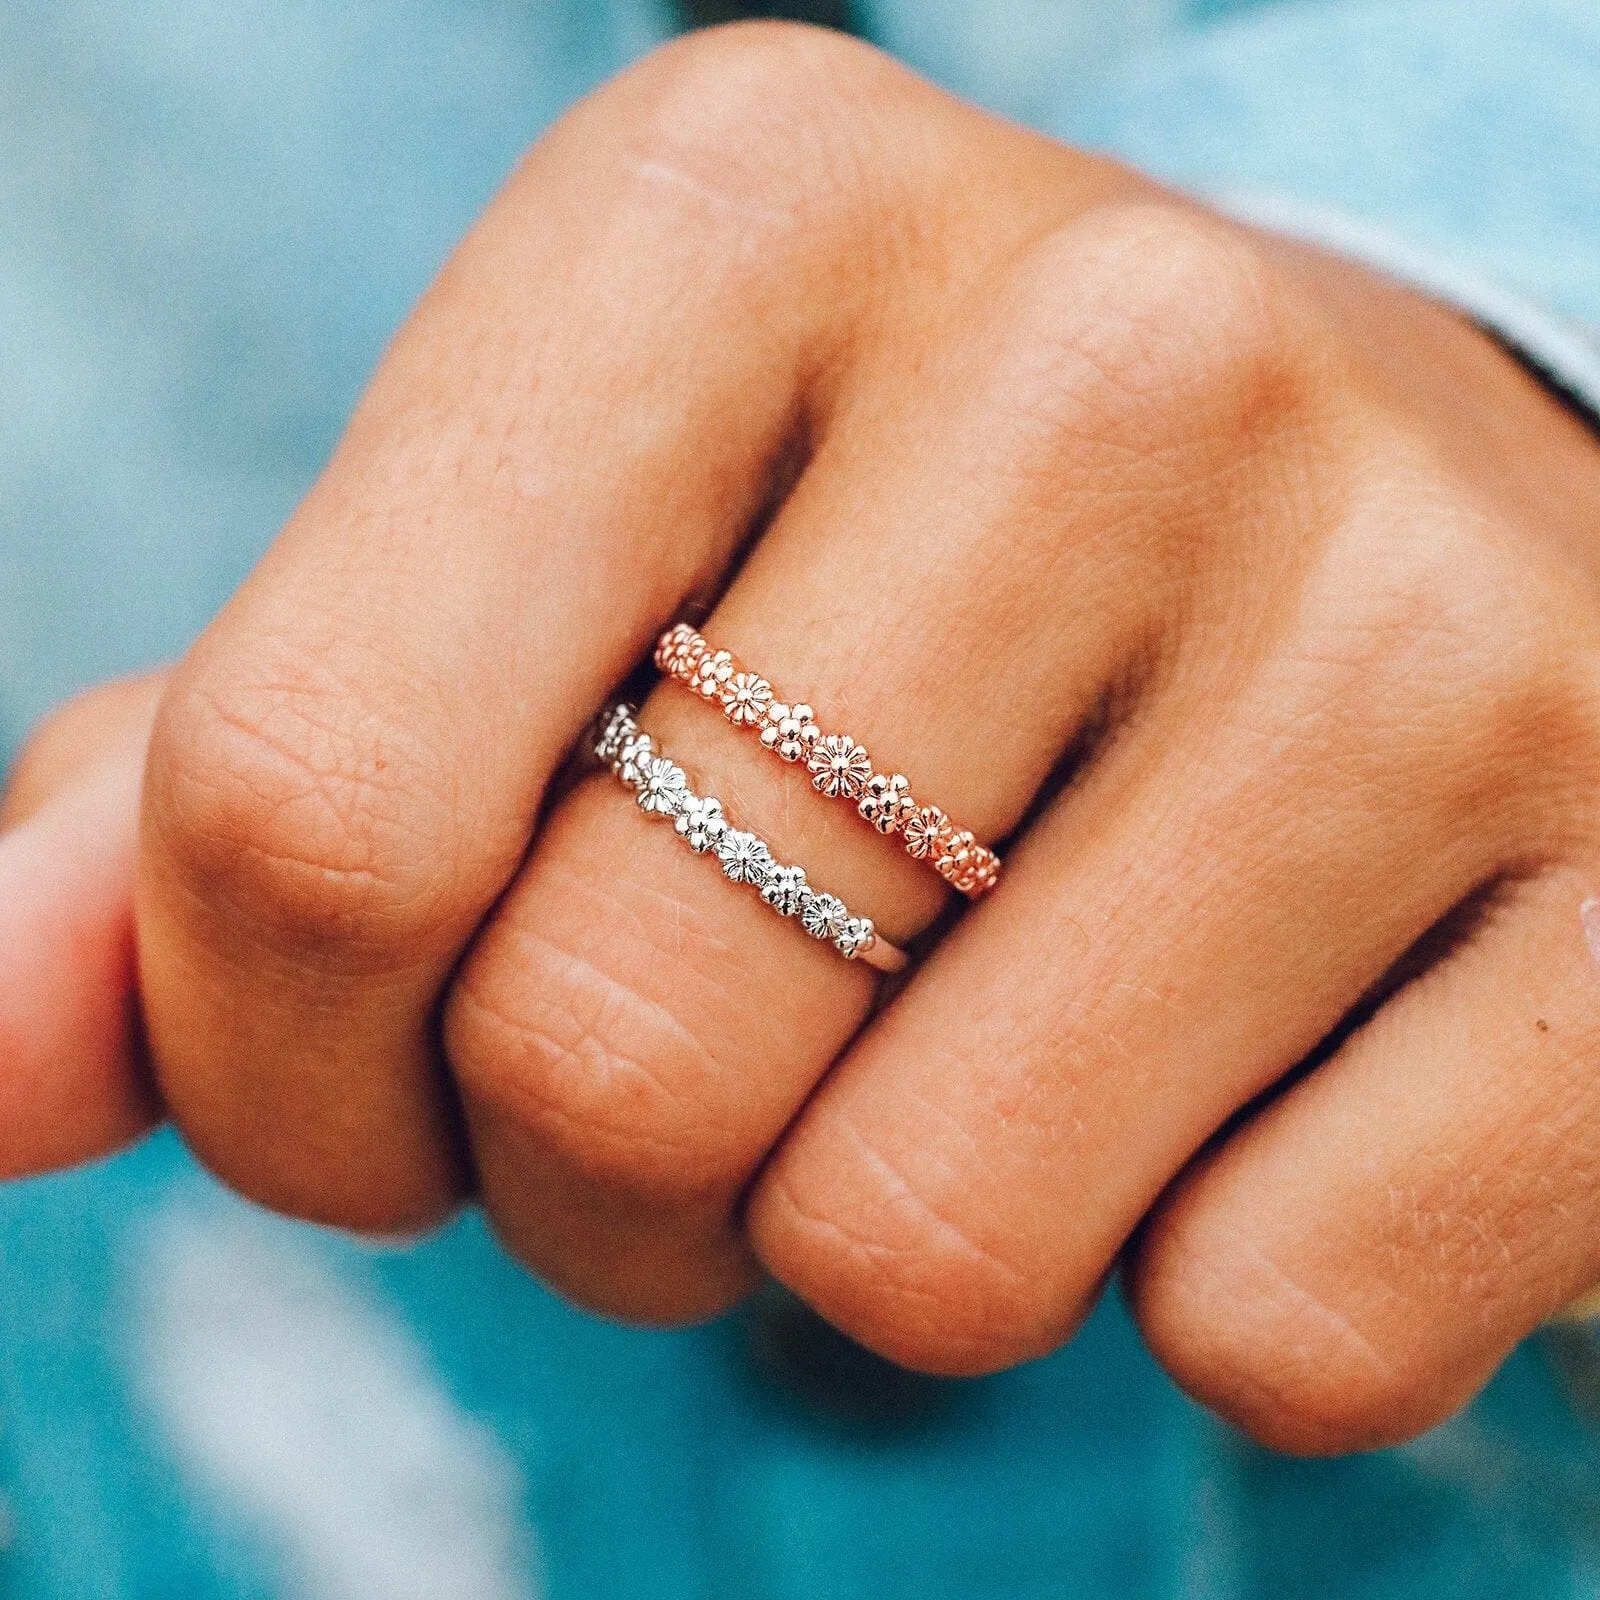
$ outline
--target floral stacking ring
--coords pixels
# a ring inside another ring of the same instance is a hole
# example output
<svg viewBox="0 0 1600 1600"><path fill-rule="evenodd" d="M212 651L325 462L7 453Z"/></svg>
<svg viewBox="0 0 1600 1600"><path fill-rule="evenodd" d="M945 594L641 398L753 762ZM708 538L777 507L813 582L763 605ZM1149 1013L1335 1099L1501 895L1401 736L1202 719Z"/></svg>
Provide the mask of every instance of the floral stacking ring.
<svg viewBox="0 0 1600 1600"><path fill-rule="evenodd" d="M660 636L653 659L664 674L719 705L731 724L756 731L763 745L788 763L804 763L817 791L847 801L880 833L899 836L911 857L926 861L955 889L976 899L994 886L1001 870L1001 859L968 830L957 828L940 808L918 802L903 775L876 773L866 748L847 735L822 733L808 704L780 700L771 682L744 667L727 650L713 650L695 629L681 622Z"/></svg>
<svg viewBox="0 0 1600 1600"><path fill-rule="evenodd" d="M638 807L648 816L673 821L677 834L695 854L714 854L728 880L752 887L778 915L795 918L810 936L830 942L845 959L859 959L888 974L903 969L908 961L903 951L878 935L870 919L853 916L839 898L811 887L802 868L777 863L764 840L730 825L717 798L698 796L690 790L686 773L655 747L650 735L639 730L632 706L618 704L604 717L594 752L633 793Z"/></svg>

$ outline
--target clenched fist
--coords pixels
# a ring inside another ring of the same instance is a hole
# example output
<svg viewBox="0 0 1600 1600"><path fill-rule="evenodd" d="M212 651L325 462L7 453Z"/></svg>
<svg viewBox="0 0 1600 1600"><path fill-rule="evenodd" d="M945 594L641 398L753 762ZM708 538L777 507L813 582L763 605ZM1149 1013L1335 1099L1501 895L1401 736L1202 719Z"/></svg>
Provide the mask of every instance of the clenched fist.
<svg viewBox="0 0 1600 1600"><path fill-rule="evenodd" d="M3 1158L12 1172L89 1156L170 1115L206 1164L245 1194L296 1215L365 1230L415 1230L476 1195L514 1253L566 1295L613 1315L671 1323L725 1308L766 1268L855 1338L916 1368L978 1374L1064 1341L1120 1259L1147 1339L1180 1383L1272 1445L1327 1451L1403 1438L1462 1404L1516 1340L1600 1275L1600 972L1583 921L1600 876L1600 448L1510 357L1453 315L1354 266L1223 221L1129 172L976 113L847 40L758 25L669 46L576 109L537 145L398 338L327 471L255 573L168 678L102 690L59 714L15 773L0 861ZM998 888L957 918L945 884L692 693L659 685L639 721L731 815L921 959L894 992L687 850L604 772L556 784L587 723L683 614L1007 856Z"/></svg>

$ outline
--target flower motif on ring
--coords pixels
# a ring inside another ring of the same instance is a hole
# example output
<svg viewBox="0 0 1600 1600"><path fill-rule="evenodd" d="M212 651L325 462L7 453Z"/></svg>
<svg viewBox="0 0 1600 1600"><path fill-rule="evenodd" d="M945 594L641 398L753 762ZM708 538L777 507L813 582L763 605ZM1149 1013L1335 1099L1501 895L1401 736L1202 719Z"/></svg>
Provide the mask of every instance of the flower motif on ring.
<svg viewBox="0 0 1600 1600"><path fill-rule="evenodd" d="M964 892L971 886L978 846L975 836L968 830L951 831L945 842L943 853L935 859L935 868L945 880Z"/></svg>
<svg viewBox="0 0 1600 1600"><path fill-rule="evenodd" d="M970 884L961 886L964 892L975 898L980 897L994 887L1000 874L1001 866L1000 858L990 849L980 846L975 853L975 860L969 874Z"/></svg>
<svg viewBox="0 0 1600 1600"><path fill-rule="evenodd" d="M980 897L993 887L999 876L1001 862L993 851L976 841L970 833L963 831L953 835L946 855L935 863L940 874L960 892L974 898Z"/></svg>
<svg viewBox="0 0 1600 1600"><path fill-rule="evenodd" d="M712 652L708 650L700 656L693 670L691 686L705 699L720 700L726 685L733 676L736 670L732 655L726 650Z"/></svg>
<svg viewBox="0 0 1600 1600"><path fill-rule="evenodd" d="M687 778L682 768L663 756L647 755L638 762L637 804L647 814L662 816L678 816L691 797L687 789Z"/></svg>
<svg viewBox="0 0 1600 1600"><path fill-rule="evenodd" d="M791 764L807 756L820 737L811 708L804 704L790 706L774 701L768 705L760 735L762 744Z"/></svg>
<svg viewBox="0 0 1600 1600"><path fill-rule="evenodd" d="M871 950L876 943L875 929L871 920L863 917L848 917L834 937L835 946L846 959L853 960Z"/></svg>
<svg viewBox="0 0 1600 1600"><path fill-rule="evenodd" d="M764 886L775 867L775 863L765 843L751 833L730 829L723 833L715 848L725 874L733 882L750 884L759 888Z"/></svg>
<svg viewBox="0 0 1600 1600"><path fill-rule="evenodd" d="M641 731L635 727L631 733L624 737L613 762L613 771L626 782L636 785L640 782L640 766L643 761L654 754L654 743L649 734Z"/></svg>
<svg viewBox="0 0 1600 1600"><path fill-rule="evenodd" d="M872 767L867 751L848 735L826 735L815 744L808 758L808 765L814 788L829 796L858 800L872 776Z"/></svg>
<svg viewBox="0 0 1600 1600"><path fill-rule="evenodd" d="M918 809L915 800L910 796L908 780L902 775L873 774L858 802L858 813L882 834L892 834L902 829Z"/></svg>
<svg viewBox="0 0 1600 1600"><path fill-rule="evenodd" d="M773 696L772 686L763 678L750 672L738 672L731 677L722 690L721 701L725 716L735 726L752 727L762 723Z"/></svg>
<svg viewBox="0 0 1600 1600"><path fill-rule="evenodd" d="M921 808L904 824L903 833L906 850L913 858L921 859L931 856L936 866L945 854L953 831L949 819L938 806L926 806Z"/></svg>
<svg viewBox="0 0 1600 1600"><path fill-rule="evenodd" d="M806 932L814 938L828 940L837 939L848 921L848 910L841 900L830 894L822 893L813 895L800 912L801 920Z"/></svg>
<svg viewBox="0 0 1600 1600"><path fill-rule="evenodd" d="M763 900L780 914L787 917L801 914L812 895L804 870L796 866L776 866L761 891Z"/></svg>
<svg viewBox="0 0 1600 1600"><path fill-rule="evenodd" d="M672 652L667 669L670 675L692 686L695 672L708 647L703 637L697 632L691 629L688 634Z"/></svg>
<svg viewBox="0 0 1600 1600"><path fill-rule="evenodd" d="M713 797L703 799L691 796L677 817L676 830L696 854L702 854L715 847L728 829L720 801Z"/></svg>
<svg viewBox="0 0 1600 1600"><path fill-rule="evenodd" d="M594 748L595 755L600 761L610 764L617 756L624 740L629 734L637 732L634 708L626 703L618 703L609 713Z"/></svg>
<svg viewBox="0 0 1600 1600"><path fill-rule="evenodd" d="M692 640L697 637L695 630L685 623L680 622L664 633L658 641L654 654L655 665L662 673L669 674L673 672L675 662L686 653Z"/></svg>

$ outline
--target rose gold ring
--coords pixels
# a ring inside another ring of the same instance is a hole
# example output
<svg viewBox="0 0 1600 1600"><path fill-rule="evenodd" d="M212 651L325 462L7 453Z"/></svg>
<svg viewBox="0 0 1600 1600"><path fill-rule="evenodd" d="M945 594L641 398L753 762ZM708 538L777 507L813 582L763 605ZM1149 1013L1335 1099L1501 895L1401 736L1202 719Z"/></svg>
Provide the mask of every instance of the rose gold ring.
<svg viewBox="0 0 1600 1600"><path fill-rule="evenodd" d="M908 855L928 862L953 888L975 899L992 889L1001 871L1001 859L969 830L957 828L941 808L917 802L904 775L876 773L866 749L850 736L820 732L810 705L780 701L771 682L745 668L727 650L713 650L699 632L681 622L662 634L653 657L662 673L718 705L731 724L758 732L762 745L787 762L804 762L818 792L853 803L859 815L883 835L899 835Z"/></svg>

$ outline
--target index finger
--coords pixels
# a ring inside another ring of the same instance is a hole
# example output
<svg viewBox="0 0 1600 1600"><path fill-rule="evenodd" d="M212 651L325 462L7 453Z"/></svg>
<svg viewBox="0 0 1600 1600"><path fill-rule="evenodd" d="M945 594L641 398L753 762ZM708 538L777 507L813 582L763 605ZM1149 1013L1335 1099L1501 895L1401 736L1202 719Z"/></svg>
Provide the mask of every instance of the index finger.
<svg viewBox="0 0 1600 1600"><path fill-rule="evenodd" d="M742 45L735 74L705 47L662 54L576 111L538 146L430 292L388 356L329 469L260 566L175 673L151 746L137 899L140 965L153 1059L171 1109L202 1158L252 1198L314 1219L386 1230L436 1219L465 1185L435 1041L435 1000L460 951L525 854L546 783L589 716L687 594L715 579L759 514L812 395L808 365L852 316L829 242L828 206L774 206L771 173L706 161L708 130L735 116L756 146L783 154L789 141L754 137L766 108ZM785 32L770 50L824 49Z"/></svg>
<svg viewBox="0 0 1600 1600"><path fill-rule="evenodd" d="M16 1177L78 1163L109 1152L145 1132L160 1114L140 1053L133 981L132 877L139 783L161 678L154 676L105 684L58 709L34 735L9 774L0 804L0 1177Z"/></svg>

